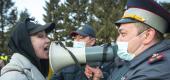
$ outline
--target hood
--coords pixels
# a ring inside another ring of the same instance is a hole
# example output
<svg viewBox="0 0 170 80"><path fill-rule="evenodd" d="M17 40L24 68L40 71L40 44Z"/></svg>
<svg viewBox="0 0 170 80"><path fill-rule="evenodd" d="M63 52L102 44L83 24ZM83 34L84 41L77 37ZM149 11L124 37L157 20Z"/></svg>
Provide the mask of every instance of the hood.
<svg viewBox="0 0 170 80"><path fill-rule="evenodd" d="M39 25L32 22L28 21L30 22L24 21L26 22L18 22L16 25L16 26L11 34L11 37L10 35L8 46L11 54L15 53L19 53L29 59L31 63L35 65L45 77L48 74L44 74L48 72L48 67L49 63L48 60L41 60L37 57L33 48L32 43L30 37L30 32L32 31L36 32L38 31L42 31L44 29L45 31L48 30L47 32L49 32L48 28L49 29L51 29L51 31L54 27L54 24L51 25L47 24L49 25L45 25L43 26L42 24L41 28L39 28L37 29L37 26L32 26L35 25ZM36 27L36 28L32 28L32 27ZM52 25L53 27L51 27ZM47 26L49 27L46 27ZM45 28L42 28L43 27Z"/></svg>

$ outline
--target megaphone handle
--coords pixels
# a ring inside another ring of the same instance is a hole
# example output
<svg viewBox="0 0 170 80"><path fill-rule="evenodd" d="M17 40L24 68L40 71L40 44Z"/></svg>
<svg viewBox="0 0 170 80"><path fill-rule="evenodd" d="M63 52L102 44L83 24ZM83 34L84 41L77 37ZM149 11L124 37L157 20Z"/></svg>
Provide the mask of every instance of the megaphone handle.
<svg viewBox="0 0 170 80"><path fill-rule="evenodd" d="M104 45L103 52L102 61L100 65L99 64L100 69L101 67L104 63L106 61L106 57L108 48L110 45L110 43L106 43L108 44Z"/></svg>
<svg viewBox="0 0 170 80"><path fill-rule="evenodd" d="M81 67L81 66L78 61L77 59L71 51L64 46L62 42L59 41L60 46L64 48L64 49L68 51L68 52L71 56L73 59L75 63L79 68L81 72L82 74L83 72L84 77L85 75L86 80L89 80L85 74L82 68Z"/></svg>

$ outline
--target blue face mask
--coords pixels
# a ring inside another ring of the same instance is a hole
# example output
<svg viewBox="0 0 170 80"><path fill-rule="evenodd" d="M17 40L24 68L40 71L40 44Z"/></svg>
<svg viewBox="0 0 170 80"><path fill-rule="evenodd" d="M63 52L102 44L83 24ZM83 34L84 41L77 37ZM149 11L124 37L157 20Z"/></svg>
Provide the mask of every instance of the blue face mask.
<svg viewBox="0 0 170 80"><path fill-rule="evenodd" d="M131 61L135 56L134 54L130 53L128 53L128 42L122 42L118 41L116 42L118 46L118 48L117 55L122 59L127 61ZM144 33L147 29L145 30L141 33L136 36L136 37Z"/></svg>
<svg viewBox="0 0 170 80"><path fill-rule="evenodd" d="M118 50L117 54L120 58L124 60L130 61L136 56L127 52L129 51L127 50L128 48L128 42L120 42L118 41L116 42L118 46Z"/></svg>
<svg viewBox="0 0 170 80"><path fill-rule="evenodd" d="M85 42L81 42L75 41L73 43L73 47L76 48L82 48L86 47L86 43Z"/></svg>

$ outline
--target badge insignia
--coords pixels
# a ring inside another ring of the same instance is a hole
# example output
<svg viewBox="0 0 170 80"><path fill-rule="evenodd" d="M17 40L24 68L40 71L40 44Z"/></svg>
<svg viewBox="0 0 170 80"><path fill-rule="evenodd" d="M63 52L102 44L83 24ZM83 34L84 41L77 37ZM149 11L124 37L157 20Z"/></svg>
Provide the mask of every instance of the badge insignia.
<svg viewBox="0 0 170 80"><path fill-rule="evenodd" d="M82 27L77 28L80 30L81 30L84 28Z"/></svg>
<svg viewBox="0 0 170 80"><path fill-rule="evenodd" d="M148 63L150 64L154 63L158 61L160 61L164 59L164 56L165 55L156 53L154 54L149 58Z"/></svg>

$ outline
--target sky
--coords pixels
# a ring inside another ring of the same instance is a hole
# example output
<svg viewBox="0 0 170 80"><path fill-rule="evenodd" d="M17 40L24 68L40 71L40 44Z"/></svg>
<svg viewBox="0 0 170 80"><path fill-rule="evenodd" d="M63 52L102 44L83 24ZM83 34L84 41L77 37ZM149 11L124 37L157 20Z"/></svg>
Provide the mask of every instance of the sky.
<svg viewBox="0 0 170 80"><path fill-rule="evenodd" d="M161 1L161 2L165 1L166 2L170 2L170 0L158 0L156 1Z"/></svg>
<svg viewBox="0 0 170 80"><path fill-rule="evenodd" d="M45 12L43 8L44 6L45 8L45 1L50 1L48 0L11 0L16 3L15 4L14 6L17 7L17 8L19 12L20 14L20 12L25 10L25 7L27 9L29 14L30 14L30 17L35 17L35 20L39 22L41 24L45 24L45 22L43 20L43 14L45 14Z"/></svg>
<svg viewBox="0 0 170 80"><path fill-rule="evenodd" d="M44 6L45 8L45 1L50 1L48 0L11 0L16 3L15 4L14 6L17 7L17 8L19 12L20 14L20 12L25 10L25 8L29 10L28 11L31 17L35 17L36 20L41 24L45 24L45 22L43 20L43 14L45 14L45 12L43 8ZM157 0L162 2L163 1L170 2L170 0Z"/></svg>

